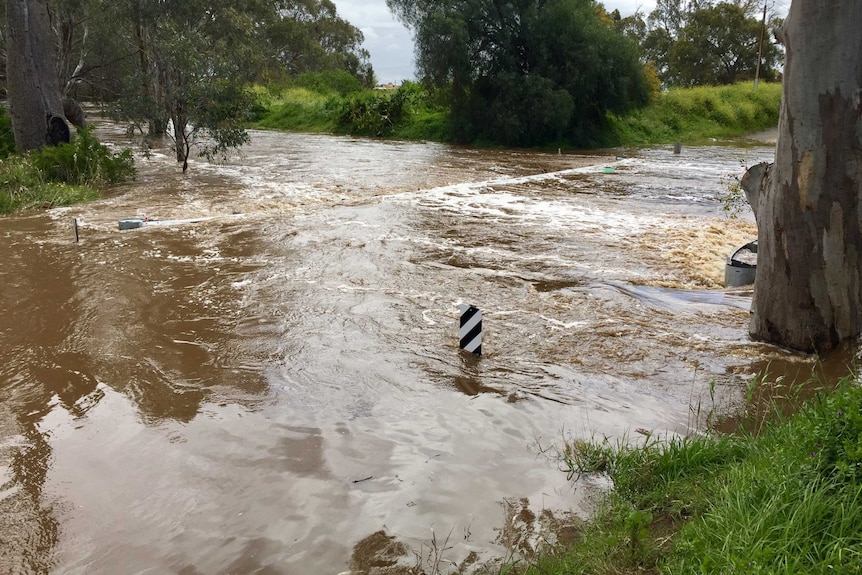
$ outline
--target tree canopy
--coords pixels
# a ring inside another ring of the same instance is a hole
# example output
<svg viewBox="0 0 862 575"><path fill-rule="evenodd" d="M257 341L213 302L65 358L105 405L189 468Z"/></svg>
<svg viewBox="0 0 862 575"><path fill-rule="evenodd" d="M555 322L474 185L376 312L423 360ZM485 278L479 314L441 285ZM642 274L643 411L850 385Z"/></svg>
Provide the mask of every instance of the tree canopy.
<svg viewBox="0 0 862 575"><path fill-rule="evenodd" d="M563 139L579 146L592 143L599 134L607 111L621 112L647 101L648 90L636 45L618 31L599 3L592 0L512 0L503 2L492 0L386 0L389 6L400 20L414 31L418 69L423 81L446 91L451 111L452 133L458 141L490 140L504 144L529 146Z"/></svg>
<svg viewBox="0 0 862 575"><path fill-rule="evenodd" d="M753 79L758 71L758 53L761 59L759 73L762 80L774 80L778 77L783 52L771 38L768 30L780 24L781 20L773 14L767 14L765 25L762 19L763 4L752 0L658 0L655 8L646 19L639 13L621 20L619 26L640 44L644 61L652 63L664 85L683 86L731 84L740 81Z"/></svg>
<svg viewBox="0 0 862 575"><path fill-rule="evenodd" d="M167 133L175 139L178 160L186 165L190 149L196 145L204 156L214 157L246 141L243 125L254 102L243 88L252 82L269 82L310 71L347 70L367 86L373 85L374 77L361 31L339 17L332 0L237 0L229 3L205 0L38 0L38 4L47 4L52 37L29 42L56 49L56 61L47 64L55 69L61 97L95 98L112 104L118 118L129 121L151 137ZM13 5L36 5L37 0L14 0Z"/></svg>

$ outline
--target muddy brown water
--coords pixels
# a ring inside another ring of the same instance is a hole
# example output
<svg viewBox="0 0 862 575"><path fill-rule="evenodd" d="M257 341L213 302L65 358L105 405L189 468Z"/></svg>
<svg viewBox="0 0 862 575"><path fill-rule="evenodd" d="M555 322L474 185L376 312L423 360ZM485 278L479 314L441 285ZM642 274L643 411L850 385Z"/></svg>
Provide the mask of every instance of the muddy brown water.
<svg viewBox="0 0 862 575"><path fill-rule="evenodd" d="M553 454L564 438L689 433L703 424L698 413L738 405L750 377L771 360L783 366L810 366L814 361L748 340L749 291L721 289L724 261L731 250L754 237L750 214L728 221L719 203L728 178L745 164L770 159L773 148L748 142L684 148L678 157L669 149L613 150L593 156L465 149L429 144L256 132L241 157L219 166L196 161L183 176L163 148L138 158L139 178L92 204L0 219L0 572L84 574L147 573L336 573L375 566L428 561L429 550L448 539L445 562L504 556L518 517L525 537L544 538L542 517L589 514L591 486L568 481ZM478 359L457 350L457 315L461 302L484 309L484 355ZM151 220L142 229L120 232L117 221L134 215ZM123 145L121 128L103 123L99 137ZM80 244L73 243L71 218L79 221Z"/></svg>

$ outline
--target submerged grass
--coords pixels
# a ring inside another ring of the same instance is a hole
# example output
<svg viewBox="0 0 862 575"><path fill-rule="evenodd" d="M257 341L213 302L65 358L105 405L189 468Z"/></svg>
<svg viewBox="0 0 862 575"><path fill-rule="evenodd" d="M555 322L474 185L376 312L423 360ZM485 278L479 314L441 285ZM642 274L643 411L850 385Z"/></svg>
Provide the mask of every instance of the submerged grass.
<svg viewBox="0 0 862 575"><path fill-rule="evenodd" d="M862 389L855 380L846 379L835 392L825 392L810 400L804 410L789 418L778 417L757 435L745 431L732 435L686 437L660 441L650 437L644 445L632 445L624 441L613 445L606 441L577 441L566 446L564 460L573 474L605 473L614 485L600 506L595 518L584 527L577 545L545 555L528 573L549 575L599 573L797 574L802 573L862 573Z"/></svg>

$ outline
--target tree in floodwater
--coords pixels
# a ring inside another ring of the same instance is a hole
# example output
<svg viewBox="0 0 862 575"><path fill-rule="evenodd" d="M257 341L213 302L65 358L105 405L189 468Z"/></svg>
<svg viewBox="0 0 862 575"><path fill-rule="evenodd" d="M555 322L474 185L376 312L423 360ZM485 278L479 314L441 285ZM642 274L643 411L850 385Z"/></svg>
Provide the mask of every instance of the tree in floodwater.
<svg viewBox="0 0 862 575"><path fill-rule="evenodd" d="M200 154L210 159L225 155L248 141L248 136L243 126L254 101L244 88L260 65L255 49L255 10L265 4L252 0L246 0L227 4L205 0L189 0L182 2L160 2L156 0L125 0L110 8L127 27L128 55L134 66L122 81L116 107L120 118L133 121L140 131L151 137L167 134L174 142L177 162L186 170L192 149L197 148Z"/></svg>
<svg viewBox="0 0 862 575"><path fill-rule="evenodd" d="M6 0L6 57L7 91L10 114L16 146L21 152L70 141L70 130L64 114L63 104L55 72L56 59L47 4L44 0Z"/></svg>
<svg viewBox="0 0 862 575"><path fill-rule="evenodd" d="M104 3L106 11L113 10L128 27L136 66L124 80L117 103L123 117L137 122L141 131L153 137L166 133L174 140L177 160L186 170L192 148L196 147L201 155L210 159L222 157L249 140L244 127L255 105L254 97L244 88L253 82L268 81L296 72L337 68L347 69L367 81L374 78L367 53L358 49L362 39L361 32L337 16L334 4L328 0L238 0L228 3L211 0L185 0L181 3L155 0L119 0Z"/></svg>
<svg viewBox="0 0 862 575"><path fill-rule="evenodd" d="M754 207L759 231L758 264L750 329L752 337L803 351L824 352L862 333L862 142L862 25L862 4L856 0L793 0L784 26L775 33L785 46L786 56L779 133L774 166L764 174Z"/></svg>
<svg viewBox="0 0 862 575"><path fill-rule="evenodd" d="M510 145L532 146L562 140L578 145L592 144L599 137L607 111L620 112L647 102L649 91L635 45L616 30L613 21L594 0L440 0L387 0L387 6L414 32L417 66L424 82L448 93L451 132L457 141L467 142L482 139Z"/></svg>

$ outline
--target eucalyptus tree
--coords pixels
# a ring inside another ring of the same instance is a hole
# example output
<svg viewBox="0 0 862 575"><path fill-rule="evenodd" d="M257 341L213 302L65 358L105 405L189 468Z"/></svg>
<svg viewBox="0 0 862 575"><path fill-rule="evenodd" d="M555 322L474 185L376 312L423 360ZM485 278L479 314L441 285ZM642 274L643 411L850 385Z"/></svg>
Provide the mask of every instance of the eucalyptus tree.
<svg viewBox="0 0 862 575"><path fill-rule="evenodd" d="M245 87L252 82L272 80L286 73L341 68L373 78L367 52L361 51L362 33L337 16L334 4L327 0L236 0L228 4L217 0L120 0L104 3L105 11L116 13L116 20L127 24L128 52L135 63L134 71L124 78L117 104L124 117L136 121L141 131L155 137L165 132L175 142L176 158L187 170L190 151L195 146L202 155L211 159L223 155L247 142L248 136L244 125L255 102Z"/></svg>
<svg viewBox="0 0 862 575"><path fill-rule="evenodd" d="M799 350L824 352L862 334L862 26L862 3L857 0L793 0L785 24L776 35L783 41L786 52L779 130L774 166L768 170L760 169L762 187L755 203L758 231L758 264L750 329L753 337Z"/></svg>
<svg viewBox="0 0 862 575"><path fill-rule="evenodd" d="M45 140L44 117L64 118L63 98L94 98L111 103L118 117L149 138L167 135L174 140L177 160L186 170L192 147L208 158L222 155L248 141L243 125L254 102L245 87L254 82L265 82L308 71L345 69L367 84L374 83L368 53L361 48L363 33L339 16L331 0L237 0L227 3L216 0L6 0L8 19L2 28L10 56L8 88L15 112L27 111L34 125L28 147L39 146ZM40 93L38 83L52 96L49 104L27 100ZM76 121L75 110L66 106L65 117ZM53 71L53 78L42 77Z"/></svg>
<svg viewBox="0 0 862 575"><path fill-rule="evenodd" d="M197 147L201 155L211 158L225 154L249 140L243 124L253 100L244 88L260 67L256 49L256 16L266 7L266 3L247 0L226 4L208 0L124 0L104 8L118 22L123 23L124 54L130 66L128 75L120 79L119 96L115 102L118 115L152 137L167 133L173 140L177 159L186 171L192 148Z"/></svg>
<svg viewBox="0 0 862 575"><path fill-rule="evenodd" d="M43 0L5 0L6 16L5 28L7 92L15 142L18 149L24 151L41 148L47 144L56 144L70 141L70 131L64 115L62 100L55 70L53 64L56 59L50 26L50 20L47 3Z"/></svg>

